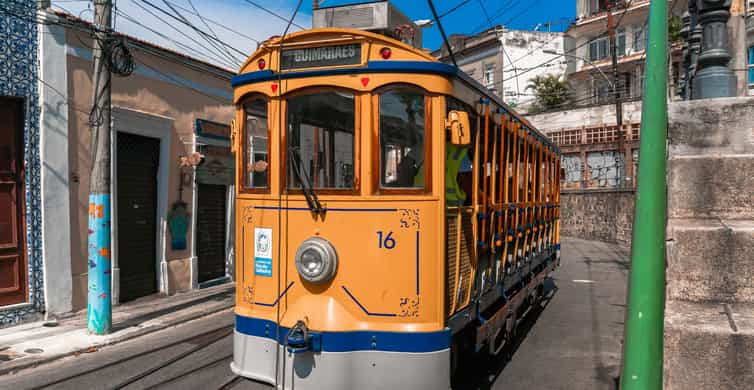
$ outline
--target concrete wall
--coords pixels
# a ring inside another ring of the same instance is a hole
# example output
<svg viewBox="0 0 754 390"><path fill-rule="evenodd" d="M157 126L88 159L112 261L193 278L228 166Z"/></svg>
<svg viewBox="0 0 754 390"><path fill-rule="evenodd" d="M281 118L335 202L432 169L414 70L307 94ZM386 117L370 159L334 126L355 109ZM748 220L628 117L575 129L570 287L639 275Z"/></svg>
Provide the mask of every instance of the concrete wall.
<svg viewBox="0 0 754 390"><path fill-rule="evenodd" d="M549 131L607 124L612 125L616 124L615 106L613 104L559 111L525 116L536 128L545 133ZM624 123L637 123L641 121L641 101L623 103L623 119Z"/></svg>
<svg viewBox="0 0 754 390"><path fill-rule="evenodd" d="M628 246L631 242L634 207L634 191L593 191L561 193L561 234L566 236L617 243Z"/></svg>

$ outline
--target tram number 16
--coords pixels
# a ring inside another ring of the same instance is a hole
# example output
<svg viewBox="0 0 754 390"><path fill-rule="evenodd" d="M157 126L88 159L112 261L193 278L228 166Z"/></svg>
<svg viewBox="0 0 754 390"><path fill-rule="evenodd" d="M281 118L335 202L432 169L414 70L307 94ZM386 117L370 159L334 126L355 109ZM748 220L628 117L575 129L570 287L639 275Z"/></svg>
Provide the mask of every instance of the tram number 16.
<svg viewBox="0 0 754 390"><path fill-rule="evenodd" d="M385 235L383 231L377 231L378 239L378 246L381 250L382 248L389 249L393 249L396 245L396 240L392 237L393 233L392 231L386 233Z"/></svg>

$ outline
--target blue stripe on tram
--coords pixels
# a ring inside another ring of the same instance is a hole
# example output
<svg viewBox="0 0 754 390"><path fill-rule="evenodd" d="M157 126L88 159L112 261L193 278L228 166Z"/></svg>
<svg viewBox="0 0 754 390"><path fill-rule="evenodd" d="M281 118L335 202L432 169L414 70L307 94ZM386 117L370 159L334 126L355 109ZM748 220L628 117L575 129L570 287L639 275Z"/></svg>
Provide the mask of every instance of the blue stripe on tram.
<svg viewBox="0 0 754 390"><path fill-rule="evenodd" d="M323 352L381 351L390 352L425 353L449 349L451 336L450 329L435 332L413 332L353 331L318 332L321 336ZM244 316L236 315L236 331L245 335L267 338L275 341L277 325L272 321ZM279 343L283 344L289 328L280 326Z"/></svg>

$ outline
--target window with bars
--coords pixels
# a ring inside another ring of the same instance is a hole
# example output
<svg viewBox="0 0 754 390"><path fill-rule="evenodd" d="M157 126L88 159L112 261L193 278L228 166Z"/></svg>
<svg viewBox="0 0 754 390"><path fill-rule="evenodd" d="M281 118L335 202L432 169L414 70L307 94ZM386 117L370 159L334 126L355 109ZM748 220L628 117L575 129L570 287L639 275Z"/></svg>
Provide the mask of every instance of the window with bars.
<svg viewBox="0 0 754 390"><path fill-rule="evenodd" d="M495 83L494 77L495 65L493 64L485 64L484 67L484 83L486 87L490 89L494 88L494 81Z"/></svg>
<svg viewBox="0 0 754 390"><path fill-rule="evenodd" d="M646 47L646 38L647 40L646 31L643 25L636 25L633 29L633 52L639 52L644 51Z"/></svg>

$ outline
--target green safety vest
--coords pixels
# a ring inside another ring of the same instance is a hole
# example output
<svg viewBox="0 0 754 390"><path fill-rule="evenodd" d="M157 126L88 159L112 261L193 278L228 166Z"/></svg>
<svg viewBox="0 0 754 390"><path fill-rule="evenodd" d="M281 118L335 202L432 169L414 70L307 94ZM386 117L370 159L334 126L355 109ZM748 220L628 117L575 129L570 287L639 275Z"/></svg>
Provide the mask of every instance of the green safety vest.
<svg viewBox="0 0 754 390"><path fill-rule="evenodd" d="M468 151L466 147L459 146L448 143L446 146L446 176L445 180L446 192L446 204L453 205L462 206L466 199L466 195L462 188L459 185L457 177L462 162L466 156Z"/></svg>

